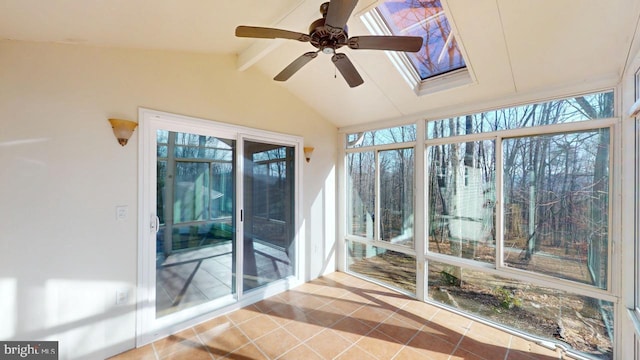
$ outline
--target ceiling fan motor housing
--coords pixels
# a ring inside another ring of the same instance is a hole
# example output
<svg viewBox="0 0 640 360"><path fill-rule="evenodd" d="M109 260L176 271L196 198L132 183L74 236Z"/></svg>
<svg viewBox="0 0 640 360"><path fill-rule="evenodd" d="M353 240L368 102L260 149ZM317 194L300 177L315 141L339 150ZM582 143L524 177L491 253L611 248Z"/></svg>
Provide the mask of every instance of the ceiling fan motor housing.
<svg viewBox="0 0 640 360"><path fill-rule="evenodd" d="M312 23L309 28L309 34L311 38L310 43L315 47L319 49L324 53L332 54L335 50L345 45L348 40L348 27L346 26L340 31L336 31L336 29L329 29L325 24L325 18L321 18Z"/></svg>

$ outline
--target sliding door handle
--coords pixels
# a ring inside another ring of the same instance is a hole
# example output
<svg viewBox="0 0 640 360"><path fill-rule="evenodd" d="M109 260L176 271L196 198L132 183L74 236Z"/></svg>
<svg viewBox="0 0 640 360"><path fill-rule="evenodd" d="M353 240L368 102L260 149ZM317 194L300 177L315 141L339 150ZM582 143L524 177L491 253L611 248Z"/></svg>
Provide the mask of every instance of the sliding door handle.
<svg viewBox="0 0 640 360"><path fill-rule="evenodd" d="M151 215L150 224L150 229L156 233L157 234L159 230L160 222L159 217L154 214Z"/></svg>

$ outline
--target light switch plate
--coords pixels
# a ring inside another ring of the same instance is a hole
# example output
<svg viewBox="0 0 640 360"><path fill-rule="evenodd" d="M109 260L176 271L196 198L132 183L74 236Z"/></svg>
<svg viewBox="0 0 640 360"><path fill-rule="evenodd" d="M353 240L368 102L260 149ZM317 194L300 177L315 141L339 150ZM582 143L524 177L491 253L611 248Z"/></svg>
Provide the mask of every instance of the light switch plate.
<svg viewBox="0 0 640 360"><path fill-rule="evenodd" d="M129 290L127 289L118 289L116 292L116 305L124 305L128 303L129 301Z"/></svg>

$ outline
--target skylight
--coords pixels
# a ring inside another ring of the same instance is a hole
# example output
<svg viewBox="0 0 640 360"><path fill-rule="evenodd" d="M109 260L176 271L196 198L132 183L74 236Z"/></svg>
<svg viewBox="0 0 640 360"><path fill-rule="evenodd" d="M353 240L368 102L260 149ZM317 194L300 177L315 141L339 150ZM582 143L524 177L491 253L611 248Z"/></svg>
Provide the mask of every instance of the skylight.
<svg viewBox="0 0 640 360"><path fill-rule="evenodd" d="M382 2L379 6L363 15L362 19L372 33L379 35L420 36L424 39L423 49L416 53L388 53L393 62L408 82L418 90L422 90L420 84L445 74L464 72L463 76L467 82L470 78L467 71L465 62L440 0L390 0ZM446 87L459 85L461 79L453 79L456 84L440 85Z"/></svg>

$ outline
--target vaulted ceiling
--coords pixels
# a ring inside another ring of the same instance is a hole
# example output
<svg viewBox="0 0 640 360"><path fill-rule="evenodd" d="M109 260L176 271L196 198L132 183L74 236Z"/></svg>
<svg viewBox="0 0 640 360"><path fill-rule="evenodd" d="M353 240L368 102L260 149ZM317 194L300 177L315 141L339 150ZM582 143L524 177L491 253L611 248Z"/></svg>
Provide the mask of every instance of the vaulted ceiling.
<svg viewBox="0 0 640 360"><path fill-rule="evenodd" d="M612 87L618 83L624 67L637 50L636 32L640 15L640 3L636 0L441 0L474 80L469 84L420 96L411 89L383 51L344 49L366 82L357 88L349 88L326 55L320 55L286 82L274 82L274 86L283 86L339 127L349 127L391 119L420 117L433 118L517 102ZM271 79L301 54L314 50L309 44L291 40L250 39L234 37L235 27L239 25L274 27L306 33L311 22L320 17L319 7L323 0L65 0L0 0L0 39L68 43L82 45L171 50L210 53L237 54L237 72L254 67ZM350 36L369 34L359 16L377 5L377 0L360 0L348 23Z"/></svg>

